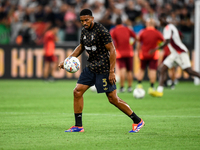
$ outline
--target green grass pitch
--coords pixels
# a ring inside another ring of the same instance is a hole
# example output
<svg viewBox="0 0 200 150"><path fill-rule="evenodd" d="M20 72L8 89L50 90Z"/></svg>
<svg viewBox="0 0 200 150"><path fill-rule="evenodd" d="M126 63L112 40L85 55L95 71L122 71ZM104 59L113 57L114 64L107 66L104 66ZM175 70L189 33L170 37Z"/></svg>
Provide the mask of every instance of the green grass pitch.
<svg viewBox="0 0 200 150"><path fill-rule="evenodd" d="M132 93L118 93L119 97L128 103L136 114L145 121L145 126L141 129L139 133L128 133L131 128L132 120L108 102L105 94L97 94L88 90L84 95L83 125L85 130L83 133L64 133L65 130L74 125L73 102L73 90L77 80L59 80L53 83L46 83L41 80L6 80L0 79L0 150L135 150L139 149L150 150L200 150L200 86L196 86L191 82L179 82L175 90L165 89L163 98L154 98L146 94L143 99L137 99L133 98ZM147 92L149 84L147 81L142 84ZM136 82L132 85L135 86Z"/></svg>

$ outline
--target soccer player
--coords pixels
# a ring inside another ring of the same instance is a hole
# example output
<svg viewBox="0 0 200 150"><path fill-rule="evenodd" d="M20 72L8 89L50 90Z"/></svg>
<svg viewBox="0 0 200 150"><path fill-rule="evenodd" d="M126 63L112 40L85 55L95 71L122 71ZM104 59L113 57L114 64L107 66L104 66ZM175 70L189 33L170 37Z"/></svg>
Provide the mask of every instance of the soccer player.
<svg viewBox="0 0 200 150"><path fill-rule="evenodd" d="M165 41L164 40L162 33L156 29L155 28L155 22L153 18L149 18L146 22L146 28L139 33L138 37L137 48L138 53L139 51L140 65L140 70L137 79L138 81L137 88L142 88L142 81L145 73L145 69L146 69L148 65L148 75L150 82L150 86L148 90L148 94L149 93L154 90L154 84L156 81L156 76L158 64L159 54L159 50L156 50L154 53L150 54L149 52L159 44L159 42Z"/></svg>
<svg viewBox="0 0 200 150"><path fill-rule="evenodd" d="M73 56L78 57L85 49L89 55L88 61L89 63L83 70L77 82L77 84L73 92L74 96L74 106L75 122L75 126L73 126L64 132L83 132L84 130L82 123L83 99L83 95L87 89L91 86L95 85L98 93L105 93L110 103L117 107L120 110L128 116L133 120L132 130L128 132L138 132L144 126L144 121L135 114L126 102L125 102L117 96L116 87L115 68L116 56L116 52L110 35L107 29L101 24L94 22L94 18L90 9L83 9L80 13L80 21L83 26L80 39L80 43L71 54L69 57ZM63 69L63 62L59 63L59 68Z"/></svg>
<svg viewBox="0 0 200 150"><path fill-rule="evenodd" d="M169 87L167 83L168 75L169 73L169 76L172 82L170 86L170 87L172 90L175 89L175 85L176 75L177 65L174 64L174 66L172 68L168 70L169 71L165 73L164 82L164 87ZM162 58L162 62L167 58L167 56L171 55L170 54L170 51L168 47L169 46L165 46L163 49L164 53ZM163 63L162 63L161 64L159 68L162 68ZM158 69L158 73L159 71L161 69Z"/></svg>
<svg viewBox="0 0 200 150"><path fill-rule="evenodd" d="M157 49L163 49L167 44L169 48L171 53L164 61L162 66L160 70L159 81L159 86L157 87L157 91L153 91L149 94L155 97L162 97L163 95L165 76L166 72L168 69L173 67L174 63L178 64L181 68L189 74L189 75L199 77L200 79L200 74L197 72L193 70L192 70L187 48L182 42L179 33L177 29L174 25L167 22L166 20L166 16L165 14L161 14L161 15L159 18L161 26L165 26L163 31L163 35L165 40L163 44L158 47L157 47L150 52L152 52L156 50Z"/></svg>
<svg viewBox="0 0 200 150"><path fill-rule="evenodd" d="M178 65L176 64L174 64L172 68L168 70L169 71L165 73L164 80L164 87L169 87L167 83L168 75L169 73L169 76L172 82L171 83L170 87L173 91L175 88L176 73L176 72ZM161 59L162 61L163 62L167 57L168 56L169 56L171 52L170 51L168 46L165 46L163 49L164 53L162 59ZM179 31L180 38L182 39L183 36L181 32ZM164 63L161 63L160 67L159 67L158 72L159 74L159 71L163 64Z"/></svg>
<svg viewBox="0 0 200 150"><path fill-rule="evenodd" d="M119 68L120 78L120 88L119 92L125 92L124 84L126 76L126 72L127 73L128 87L127 91L130 92L132 92L133 71L133 45L130 44L130 39L131 37L135 39L136 39L136 34L130 29L122 24L122 21L120 17L119 16L116 20L116 27L110 31L111 36L114 42L113 42L115 46L116 50L116 61Z"/></svg>
<svg viewBox="0 0 200 150"><path fill-rule="evenodd" d="M54 54L55 50L55 42L58 40L56 35L58 31L58 27L57 27L54 25L53 24L45 34L44 37L44 79L47 80L49 76L49 74L51 75L50 80L54 79L53 78L53 71L56 69L57 65L57 58Z"/></svg>

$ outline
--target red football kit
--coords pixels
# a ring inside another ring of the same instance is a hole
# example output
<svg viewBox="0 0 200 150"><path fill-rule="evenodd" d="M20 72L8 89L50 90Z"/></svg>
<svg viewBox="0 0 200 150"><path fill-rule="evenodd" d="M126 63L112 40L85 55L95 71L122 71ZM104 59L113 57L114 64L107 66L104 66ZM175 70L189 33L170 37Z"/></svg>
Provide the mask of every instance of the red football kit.
<svg viewBox="0 0 200 150"><path fill-rule="evenodd" d="M157 30L154 28L147 28L143 30L139 33L139 40L141 43L142 44L140 54L139 53L140 59L157 59L159 58L159 54L158 50L153 54L149 54L149 52L150 50L156 48L159 43L160 42L164 41L164 39L162 33Z"/></svg>
<svg viewBox="0 0 200 150"><path fill-rule="evenodd" d="M157 69L157 63L159 56L159 52L158 50L156 51L152 54L149 53L149 51L157 47L157 46L160 42L164 41L164 39L162 33L155 29L156 28L150 27L143 30L139 33L139 40L141 44L141 50L139 52L139 57L141 61L141 68L144 69L145 69L146 66L149 65L149 68L153 69Z"/></svg>
<svg viewBox="0 0 200 150"><path fill-rule="evenodd" d="M47 31L44 36L44 44L45 56L45 60L48 61L55 61L56 59L55 55L54 57L55 45L55 34L54 36L53 32L49 31Z"/></svg>
<svg viewBox="0 0 200 150"><path fill-rule="evenodd" d="M136 36L136 35L132 30L125 26L121 25L117 25L115 28L110 31L110 33L114 42L116 48L117 58L128 57L133 57L133 47L130 43L129 41L131 36L132 37L135 38Z"/></svg>
<svg viewBox="0 0 200 150"><path fill-rule="evenodd" d="M134 56L133 46L134 45L130 44L130 37L136 38L136 34L132 30L127 27L123 25L117 25L115 28L110 31L111 36L113 40L114 44L116 48L116 53L117 63L120 69L121 68L126 68L128 72L133 70L133 54Z"/></svg>
<svg viewBox="0 0 200 150"><path fill-rule="evenodd" d="M165 46L163 49L164 51L163 60L162 60L163 62L165 58L169 55L170 55L171 52L170 51L168 47L169 46Z"/></svg>

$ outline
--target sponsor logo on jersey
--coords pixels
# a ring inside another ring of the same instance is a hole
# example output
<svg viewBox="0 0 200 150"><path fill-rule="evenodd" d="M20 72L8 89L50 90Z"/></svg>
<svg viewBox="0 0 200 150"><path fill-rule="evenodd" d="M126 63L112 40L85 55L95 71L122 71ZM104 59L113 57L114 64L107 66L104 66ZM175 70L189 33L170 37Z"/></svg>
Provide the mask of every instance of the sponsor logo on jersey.
<svg viewBox="0 0 200 150"><path fill-rule="evenodd" d="M85 49L88 50L96 51L97 47L95 46L90 46L92 47L85 46Z"/></svg>

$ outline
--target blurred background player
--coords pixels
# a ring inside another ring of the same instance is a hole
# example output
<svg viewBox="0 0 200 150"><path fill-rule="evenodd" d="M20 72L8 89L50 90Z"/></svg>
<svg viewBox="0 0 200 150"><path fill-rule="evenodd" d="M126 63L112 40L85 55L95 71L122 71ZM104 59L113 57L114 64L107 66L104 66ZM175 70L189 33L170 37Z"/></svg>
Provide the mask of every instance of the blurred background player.
<svg viewBox="0 0 200 150"><path fill-rule="evenodd" d="M158 44L160 42L164 40L164 39L161 32L156 29L155 28L155 20L151 18L148 18L146 22L146 28L139 33L138 35L137 50L139 54L140 62L140 70L138 75L137 78L138 81L137 88L143 88L142 85L142 81L145 74L145 70L147 67L148 65L148 75L150 82L150 86L148 90L148 92L152 91L154 87L154 83L156 82L156 77L158 62L159 54L159 50L157 50L153 53L151 54L149 53L151 49L155 48Z"/></svg>
<svg viewBox="0 0 200 150"><path fill-rule="evenodd" d="M110 33L114 42L116 49L116 58L117 64L119 68L120 78L120 88L119 92L125 92L124 84L125 82L126 77L127 77L128 83L128 87L127 92L132 92L133 73L133 54L134 56L133 49L133 45L130 44L130 39L131 37L135 39L136 39L136 35L135 32L130 29L122 24L122 20L119 16L116 20L116 27L111 30Z"/></svg>
<svg viewBox="0 0 200 150"><path fill-rule="evenodd" d="M58 39L56 35L57 35L58 29L58 27L53 25L52 25L46 33L45 32L44 39L44 80L54 80L53 75L53 71L56 69L57 65L57 58L54 54L55 50L55 43ZM50 74L50 78L49 76Z"/></svg>
<svg viewBox="0 0 200 150"><path fill-rule="evenodd" d="M173 65L175 66L170 69L165 73L165 77L164 86L166 87L170 87L172 90L175 89L175 85L176 75L177 65L175 64ZM170 51L168 47L169 46L165 46L163 49L163 56L162 54L161 58L162 56L161 61L159 64L158 75L159 73L160 68L162 68L163 62L167 57L168 56L170 55ZM171 82L169 85L168 81L168 79L169 77Z"/></svg>
<svg viewBox="0 0 200 150"><path fill-rule="evenodd" d="M176 71L178 66L175 62L173 66L171 69L167 69L169 70L165 73L164 82L164 86L166 87L170 87L172 90L175 89L175 86L177 83L178 82L176 78ZM163 62L167 57L168 56L169 56L171 52L170 51L168 46L165 46L163 49L164 52L162 56L160 57L163 57L159 60L161 60L161 63L159 63L159 67L158 72L158 74L161 67L162 69ZM179 31L180 38L182 39L183 37L182 33ZM170 80L167 79L170 78ZM168 82L169 81L171 82Z"/></svg>
<svg viewBox="0 0 200 150"><path fill-rule="evenodd" d="M153 91L149 94L155 97L162 97L163 95L165 77L166 71L167 73L168 68L172 68L174 65L174 63L178 64L182 69L182 70L186 71L189 75L199 77L200 79L200 74L197 72L193 70L192 70L187 47L182 43L178 29L172 24L167 22L165 14L161 14L159 18L161 26L165 26L163 31L163 35L165 40L163 44L158 47L150 51L153 52L157 49L163 49L167 44L169 48L171 53L164 61L162 66L160 70L159 79L159 86L157 87L157 91Z"/></svg>

